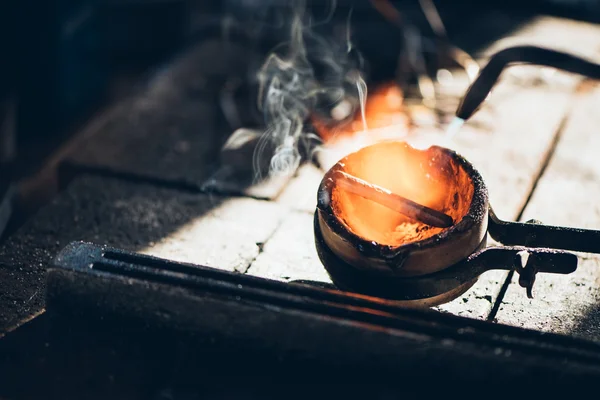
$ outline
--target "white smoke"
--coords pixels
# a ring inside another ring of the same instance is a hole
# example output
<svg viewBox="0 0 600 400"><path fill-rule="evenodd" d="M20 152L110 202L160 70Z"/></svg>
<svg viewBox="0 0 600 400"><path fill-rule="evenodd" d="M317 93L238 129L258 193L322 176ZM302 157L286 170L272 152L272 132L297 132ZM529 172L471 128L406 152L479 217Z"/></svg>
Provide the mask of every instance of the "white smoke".
<svg viewBox="0 0 600 400"><path fill-rule="evenodd" d="M255 172L260 173L259 166L267 148L275 149L270 161L269 173L273 175L292 174L299 166L302 156L299 148L304 139L316 137L313 133L305 131L305 123L317 105L323 98L333 106L344 99L348 91L348 82L356 95L357 87L361 88L364 82L356 69L349 68L350 53L354 51L350 41L349 17L345 35L336 41L334 37L323 37L314 32L315 24L307 13L304 2L294 2L289 23L289 39L277 47L267 58L258 74L260 88L258 97L259 107L263 112L266 128L255 151L253 163ZM334 15L331 10L327 19ZM332 10L335 3L331 3Z"/></svg>

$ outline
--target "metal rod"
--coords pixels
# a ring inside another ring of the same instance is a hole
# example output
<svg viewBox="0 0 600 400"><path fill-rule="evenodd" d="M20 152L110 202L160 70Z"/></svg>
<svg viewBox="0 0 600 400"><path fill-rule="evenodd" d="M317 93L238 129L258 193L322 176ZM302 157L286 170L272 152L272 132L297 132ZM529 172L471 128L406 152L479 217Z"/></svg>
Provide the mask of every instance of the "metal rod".
<svg viewBox="0 0 600 400"><path fill-rule="evenodd" d="M342 171L336 171L335 175L335 184L343 190L350 192L368 200L370 200L422 223L436 227L446 228L453 225L453 220L449 215L417 203L394 193L387 189L368 182Z"/></svg>
<svg viewBox="0 0 600 400"><path fill-rule="evenodd" d="M523 245L529 247L538 248L543 247L600 254L600 231L594 230L564 227L530 223L509 222L499 219L490 206L489 215L488 232L493 239L505 245Z"/></svg>

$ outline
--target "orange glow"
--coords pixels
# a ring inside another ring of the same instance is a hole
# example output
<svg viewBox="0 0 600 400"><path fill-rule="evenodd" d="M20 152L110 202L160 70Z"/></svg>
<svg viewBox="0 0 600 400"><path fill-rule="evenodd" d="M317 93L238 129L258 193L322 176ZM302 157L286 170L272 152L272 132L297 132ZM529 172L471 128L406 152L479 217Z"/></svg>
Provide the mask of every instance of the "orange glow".
<svg viewBox="0 0 600 400"><path fill-rule="evenodd" d="M368 93L367 100L365 107L365 117L368 129L366 133L360 110L356 112L353 118L350 122L332 127L327 126L317 119L313 119L313 123L318 133L326 144L334 144L338 141L342 140L346 140L350 137L364 134L369 137L369 143L374 143L382 139L396 137L400 134L408 133L409 119L404 109L403 96L401 89L395 83L389 83L378 88L371 93ZM364 141L363 137L360 141Z"/></svg>
<svg viewBox="0 0 600 400"><path fill-rule="evenodd" d="M388 83L368 93L365 109L366 131L360 109L356 112L350 121L332 126L313 118L313 124L325 144L325 155L333 159L331 163L324 163L328 167L343 156L339 162L345 172L418 203L449 215L457 224L467 212L473 196L473 186L468 175L457 162L438 148L418 150L401 141L408 135L410 120L406 112L402 90L394 83ZM420 223L384 206L334 186L332 194L332 203L335 216L344 223L350 231L364 239L384 245L397 246L411 242L425 239L441 232L444 228L438 228Z"/></svg>
<svg viewBox="0 0 600 400"><path fill-rule="evenodd" d="M403 142L382 142L364 148L343 158L339 163L345 172L376 185L383 187L418 203L450 215L457 224L467 213L471 203L474 189L468 174L455 160L438 148L418 150ZM333 211L337 218L344 222L350 231L364 239L386 245L397 246L410 242L425 239L441 232L444 228L435 228L412 220L392 210L334 186L332 196Z"/></svg>

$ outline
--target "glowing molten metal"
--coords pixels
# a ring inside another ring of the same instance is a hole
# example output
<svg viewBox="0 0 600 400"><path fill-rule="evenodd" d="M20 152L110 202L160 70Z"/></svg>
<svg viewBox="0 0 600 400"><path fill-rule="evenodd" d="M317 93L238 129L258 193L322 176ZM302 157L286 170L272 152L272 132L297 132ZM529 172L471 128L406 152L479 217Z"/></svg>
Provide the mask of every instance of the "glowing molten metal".
<svg viewBox="0 0 600 400"><path fill-rule="evenodd" d="M402 214L410 218L415 221L424 223L431 226L446 228L452 226L453 222L451 217L445 214L414 202L394 193L387 189L375 185L341 171L336 171L334 177L336 185L343 190L357 195L366 199L377 203Z"/></svg>
<svg viewBox="0 0 600 400"><path fill-rule="evenodd" d="M379 186L421 205L448 215L456 222L460 221L467 213L472 200L474 187L466 171L458 165L454 159L437 147L433 147L423 151L415 149L403 142L382 142L365 148L347 156L338 163L344 172L374 185ZM441 232L444 228L431 226L418 221L370 199L363 195L359 195L336 183L332 192L332 206L335 216L352 232L363 239L394 247L410 242L423 240Z"/></svg>
<svg viewBox="0 0 600 400"><path fill-rule="evenodd" d="M394 83L382 86L370 93L364 107L364 115L359 109L348 122L328 125L313 117L313 124L325 143L327 157L343 158L334 168L339 171L331 175L334 185L331 198L334 215L353 233L362 238L382 245L397 246L415 241L423 240L439 233L444 229L460 221L467 212L473 196L473 185L465 170L439 148L435 147L420 151L401 141L409 133L409 120L404 106L402 90Z"/></svg>

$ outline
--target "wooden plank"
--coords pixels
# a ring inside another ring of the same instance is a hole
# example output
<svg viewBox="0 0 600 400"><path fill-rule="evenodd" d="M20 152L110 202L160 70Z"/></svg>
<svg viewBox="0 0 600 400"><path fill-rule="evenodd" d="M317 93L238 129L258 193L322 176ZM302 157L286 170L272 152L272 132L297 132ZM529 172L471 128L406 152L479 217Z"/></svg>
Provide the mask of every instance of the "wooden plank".
<svg viewBox="0 0 600 400"><path fill-rule="evenodd" d="M600 229L600 207L597 200L600 196L600 161L598 157L600 138L597 131L600 124L600 89L596 88L592 93L582 94L576 103L553 156L546 171L537 186L523 216L524 220L534 218L548 224L595 229ZM600 341L600 255L580 254L578 270L569 276L538 275L533 289L534 299L528 299L514 277L500 306L497 316L497 322L550 332L569 334Z"/></svg>
<svg viewBox="0 0 600 400"><path fill-rule="evenodd" d="M314 242L313 225L313 214L297 211L289 214L273 236L265 245L263 251L250 266L248 273L252 275L285 281L306 280L329 283L331 282L317 255Z"/></svg>
<svg viewBox="0 0 600 400"><path fill-rule="evenodd" d="M489 46L483 53L488 55L508 46L527 44L540 46L571 53L586 57L595 57L599 49L598 28L597 24L585 22L567 18L563 18L552 16L537 16L524 23L514 32Z"/></svg>
<svg viewBox="0 0 600 400"><path fill-rule="evenodd" d="M162 257L236 271L244 272L259 252L262 244L273 234L283 215L283 208L274 202L243 198L219 197L162 188L156 186L87 175L75 179L67 190L41 211L0 247L0 333L22 322L43 309L45 270L48 263L62 248L72 241L80 240L103 244Z"/></svg>
<svg viewBox="0 0 600 400"><path fill-rule="evenodd" d="M263 201L247 198L218 198L212 202L214 207L204 213L192 218L177 229L155 242L152 242L138 252L162 258L244 273L259 254L261 247L273 234L284 215L283 209L273 202Z"/></svg>
<svg viewBox="0 0 600 400"><path fill-rule="evenodd" d="M277 202L293 210L304 211L310 213L314 213L317 205L317 190L324 174L323 170L312 164L303 164L298 170L294 177L277 198Z"/></svg>

